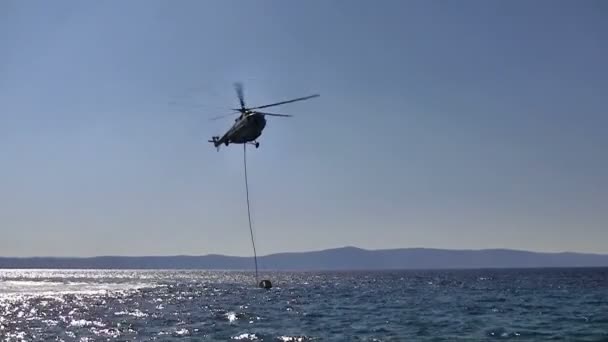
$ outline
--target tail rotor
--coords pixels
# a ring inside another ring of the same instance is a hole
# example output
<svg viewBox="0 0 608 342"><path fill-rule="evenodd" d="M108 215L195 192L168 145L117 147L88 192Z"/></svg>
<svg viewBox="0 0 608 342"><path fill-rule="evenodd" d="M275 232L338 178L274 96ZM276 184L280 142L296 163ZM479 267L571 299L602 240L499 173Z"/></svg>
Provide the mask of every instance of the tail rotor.
<svg viewBox="0 0 608 342"><path fill-rule="evenodd" d="M208 140L208 142L213 143L217 150L218 152L219 150L220 145L219 141L220 137L218 136L213 136L211 140Z"/></svg>

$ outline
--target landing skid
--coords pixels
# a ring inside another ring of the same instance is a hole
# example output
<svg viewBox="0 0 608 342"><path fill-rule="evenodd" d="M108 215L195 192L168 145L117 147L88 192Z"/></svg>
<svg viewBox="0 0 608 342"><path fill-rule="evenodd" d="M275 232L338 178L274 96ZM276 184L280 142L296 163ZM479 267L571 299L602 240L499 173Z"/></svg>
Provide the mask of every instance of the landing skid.
<svg viewBox="0 0 608 342"><path fill-rule="evenodd" d="M255 141L251 142L247 142L247 144L250 144L255 146L255 148L259 148L259 142Z"/></svg>

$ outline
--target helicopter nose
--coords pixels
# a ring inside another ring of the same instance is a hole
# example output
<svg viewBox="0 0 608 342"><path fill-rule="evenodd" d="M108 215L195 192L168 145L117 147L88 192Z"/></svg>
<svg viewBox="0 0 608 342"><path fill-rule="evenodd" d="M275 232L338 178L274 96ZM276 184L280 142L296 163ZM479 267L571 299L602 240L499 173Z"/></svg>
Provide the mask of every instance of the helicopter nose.
<svg viewBox="0 0 608 342"><path fill-rule="evenodd" d="M262 130L266 125L267 121L264 116L259 117L258 125Z"/></svg>

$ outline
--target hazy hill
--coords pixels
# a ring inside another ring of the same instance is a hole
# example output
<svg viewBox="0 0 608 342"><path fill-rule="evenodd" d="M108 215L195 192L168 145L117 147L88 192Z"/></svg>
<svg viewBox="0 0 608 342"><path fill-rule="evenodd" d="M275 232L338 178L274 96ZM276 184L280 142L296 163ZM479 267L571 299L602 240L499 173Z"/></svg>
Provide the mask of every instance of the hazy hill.
<svg viewBox="0 0 608 342"><path fill-rule="evenodd" d="M430 269L477 268L518 268L541 267L595 267L608 266L608 255L575 253L543 253L503 249L469 250L454 250L415 248L376 250L368 250L352 247L340 248L309 252L272 254L258 258L260 268L280 270L327 270L386 269ZM202 256L147 256L135 257L105 256L86 258L59 258L43 257L21 258L0 257L0 268L90 268L147 269L253 269L253 258L216 255L204 255Z"/></svg>

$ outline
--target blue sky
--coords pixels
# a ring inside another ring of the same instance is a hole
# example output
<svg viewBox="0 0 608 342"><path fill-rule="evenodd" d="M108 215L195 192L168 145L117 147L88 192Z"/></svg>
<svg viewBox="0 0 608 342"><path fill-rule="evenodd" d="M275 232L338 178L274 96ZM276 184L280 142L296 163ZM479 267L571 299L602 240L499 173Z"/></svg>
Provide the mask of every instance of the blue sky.
<svg viewBox="0 0 608 342"><path fill-rule="evenodd" d="M608 7L604 1L361 1L103 1L0 1L0 256L73 255L251 254L244 194L241 145L215 150L206 139L223 133L233 120L207 120L237 105L232 83L243 81L247 103L253 106L320 92L320 98L273 108L275 112L293 114L293 118L270 118L257 150L249 150L249 170L254 226L259 254L320 249L350 245L368 248L421 247L454 248L516 248L543 251L583 251L608 253L608 123L606 100L608 96Z"/></svg>

